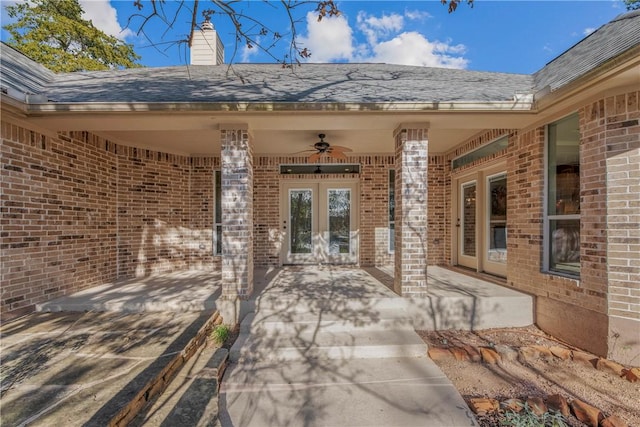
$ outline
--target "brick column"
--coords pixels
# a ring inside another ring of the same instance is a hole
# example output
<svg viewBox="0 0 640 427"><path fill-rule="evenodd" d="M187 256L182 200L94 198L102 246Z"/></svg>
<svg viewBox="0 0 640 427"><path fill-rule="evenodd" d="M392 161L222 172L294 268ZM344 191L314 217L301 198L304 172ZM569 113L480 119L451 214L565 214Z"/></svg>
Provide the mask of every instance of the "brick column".
<svg viewBox="0 0 640 427"><path fill-rule="evenodd" d="M428 124L401 125L394 133L395 141L396 164L395 199L395 270L394 289L399 295L408 296L425 296L427 288L427 232L428 224L427 220L428 162Z"/></svg>
<svg viewBox="0 0 640 427"><path fill-rule="evenodd" d="M237 125L231 125L227 127L221 127L221 136L222 224L222 265L221 269L222 297L226 300L246 299L253 293L253 147L247 129Z"/></svg>

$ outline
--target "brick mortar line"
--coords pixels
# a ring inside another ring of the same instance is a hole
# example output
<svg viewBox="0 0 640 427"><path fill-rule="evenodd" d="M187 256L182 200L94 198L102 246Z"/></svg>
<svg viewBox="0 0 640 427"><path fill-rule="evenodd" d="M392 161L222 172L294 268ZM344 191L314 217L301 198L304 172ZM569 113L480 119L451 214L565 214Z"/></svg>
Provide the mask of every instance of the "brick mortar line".
<svg viewBox="0 0 640 427"><path fill-rule="evenodd" d="M219 311L215 311L212 315L198 331L196 334L174 358L166 364L164 368L139 391L110 421L108 427L118 427L125 426L135 418L143 407L164 391L173 379L177 372L196 352L199 347L203 344L208 333L210 332L214 325L220 323L222 318Z"/></svg>

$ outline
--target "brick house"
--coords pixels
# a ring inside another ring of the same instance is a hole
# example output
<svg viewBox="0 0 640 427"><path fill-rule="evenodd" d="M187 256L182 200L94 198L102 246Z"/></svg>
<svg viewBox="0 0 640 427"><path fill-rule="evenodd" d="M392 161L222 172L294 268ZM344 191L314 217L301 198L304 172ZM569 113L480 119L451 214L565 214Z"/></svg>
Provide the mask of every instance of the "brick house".
<svg viewBox="0 0 640 427"><path fill-rule="evenodd" d="M307 64L290 72L275 64L221 65L222 53L194 47L191 66L53 74L3 43L1 71L2 83L2 318L6 320L34 310L35 304L106 282L182 269L202 269L220 273L225 300L241 300L252 294L254 267L293 264L338 263L372 266L395 265L395 290L399 295L419 297L425 292L428 265L460 266L502 277L508 286L534 295L537 326L578 347L625 362L637 361L640 348L640 34L640 11L616 17L531 76L378 64ZM333 157L309 147L318 142L352 149ZM207 47L221 48L214 29L205 26L199 34Z"/></svg>

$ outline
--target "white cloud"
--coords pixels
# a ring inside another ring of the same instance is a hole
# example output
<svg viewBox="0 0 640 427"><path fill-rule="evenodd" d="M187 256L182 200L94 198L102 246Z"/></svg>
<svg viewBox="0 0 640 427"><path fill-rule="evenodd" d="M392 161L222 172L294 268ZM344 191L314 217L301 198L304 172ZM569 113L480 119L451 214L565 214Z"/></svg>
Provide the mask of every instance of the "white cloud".
<svg viewBox="0 0 640 427"><path fill-rule="evenodd" d="M259 50L258 46L261 42L261 38L257 36L256 41L256 45L255 45L251 48L249 48L245 43L243 47L242 46L241 55L241 61L247 63L245 62L250 62L251 57L258 55L260 52L260 48Z"/></svg>
<svg viewBox="0 0 640 427"><path fill-rule="evenodd" d="M432 17L432 15L425 11L413 10L406 10L404 15L407 19L412 20L424 20Z"/></svg>
<svg viewBox="0 0 640 427"><path fill-rule="evenodd" d="M458 56L453 56L450 54L457 54L464 50L460 45L452 47L445 43L437 42L431 42L422 35L416 32L405 32L388 41L380 43L374 47L374 51L373 62L381 62L397 64L435 67L458 68L465 68L468 64L468 60Z"/></svg>
<svg viewBox="0 0 640 427"><path fill-rule="evenodd" d="M116 9L111 5L109 0L80 0L79 2L84 11L83 18L92 21L94 26L107 34L122 40L135 34L129 29L123 30L118 21Z"/></svg>
<svg viewBox="0 0 640 427"><path fill-rule="evenodd" d="M597 29L590 27L588 27L583 30L583 35L586 36L587 36L594 32Z"/></svg>
<svg viewBox="0 0 640 427"><path fill-rule="evenodd" d="M404 26L404 17L398 14L382 15L380 18L366 14L364 11L360 11L357 16L358 29L364 33L369 44L376 44L379 37L388 36L389 34L401 31Z"/></svg>
<svg viewBox="0 0 640 427"><path fill-rule="evenodd" d="M430 41L422 34L415 31L403 31L405 27L405 19L418 19L428 17L428 14L422 14L412 11L404 15L394 14L375 16L362 12L358 13L356 20L356 28L364 37L361 43L356 42L353 31L346 17L326 18L318 22L314 13L307 14L307 36L299 38L299 42L310 50L312 55L310 62L329 62L336 61L359 62L381 62L395 64L455 68L467 68L468 60L463 57L467 47L461 44L452 44L452 40L442 41Z"/></svg>
<svg viewBox="0 0 640 427"><path fill-rule="evenodd" d="M318 22L314 12L307 13L307 37L298 37L298 42L301 46L309 49L312 55L310 59L311 62L326 62L338 60L348 60L352 58L354 50L352 36L352 30L344 16L332 17L327 17Z"/></svg>

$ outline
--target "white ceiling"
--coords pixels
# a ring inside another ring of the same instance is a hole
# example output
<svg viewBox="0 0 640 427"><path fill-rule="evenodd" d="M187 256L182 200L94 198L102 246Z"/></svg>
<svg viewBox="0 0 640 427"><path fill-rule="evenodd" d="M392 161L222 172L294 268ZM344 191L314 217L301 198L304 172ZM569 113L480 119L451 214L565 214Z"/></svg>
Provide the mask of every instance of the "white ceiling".
<svg viewBox="0 0 640 427"><path fill-rule="evenodd" d="M429 126L429 150L433 153L445 152L485 129L494 127L507 128L518 128L531 119L532 113L474 113L444 114L440 113L420 114L369 113L357 114L316 113L312 114L300 113L225 114L219 115L195 113L191 114L166 112L161 114L92 114L42 117L37 119L41 125L52 129L83 130L90 131L118 143L172 153L188 155L198 154L217 155L220 151L219 127L234 123L242 123L248 126L254 141L254 153L269 155L285 155L305 150L319 140L318 133L326 134L325 140L331 144L349 147L356 153L394 153L393 131L403 123Z"/></svg>

